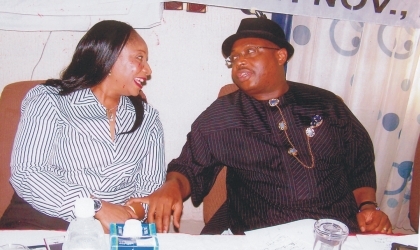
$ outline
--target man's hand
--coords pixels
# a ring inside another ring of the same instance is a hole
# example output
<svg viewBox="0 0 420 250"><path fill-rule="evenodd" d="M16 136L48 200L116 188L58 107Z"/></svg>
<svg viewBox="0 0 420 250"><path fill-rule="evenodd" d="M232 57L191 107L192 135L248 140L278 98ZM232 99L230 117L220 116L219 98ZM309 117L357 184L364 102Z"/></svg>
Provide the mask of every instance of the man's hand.
<svg viewBox="0 0 420 250"><path fill-rule="evenodd" d="M126 206L118 205L107 202L102 200L102 208L95 214L95 218L99 220L102 225L103 228L105 233L109 233L110 222L111 223L120 223L124 224L126 220L131 219L138 219L136 214L132 211L132 209Z"/></svg>
<svg viewBox="0 0 420 250"><path fill-rule="evenodd" d="M376 210L373 206L373 208L370 208L363 210L357 214L357 219L359 226L360 230L363 232L370 232L383 233L392 234L392 225L388 217L384 212Z"/></svg>
<svg viewBox="0 0 420 250"><path fill-rule="evenodd" d="M157 190L149 196L140 198L132 198L126 203L129 205L135 202L140 202L149 204L148 216L147 220L150 224L154 222L158 233L167 233L169 230L171 216L173 213L173 223L176 228L180 228L180 222L183 206L183 199L190 194L190 186L186 177L176 172L172 172L167 175L166 182Z"/></svg>
<svg viewBox="0 0 420 250"><path fill-rule="evenodd" d="M379 210L376 210L376 206L370 202L368 204L364 205L360 208L361 211L357 215L357 219L359 227L362 232L370 232L385 233L392 234L392 225L387 215L383 212ZM370 201L374 202L376 198L375 193L375 189L368 187L361 187L353 191L354 196L358 206L360 206L363 202Z"/></svg>

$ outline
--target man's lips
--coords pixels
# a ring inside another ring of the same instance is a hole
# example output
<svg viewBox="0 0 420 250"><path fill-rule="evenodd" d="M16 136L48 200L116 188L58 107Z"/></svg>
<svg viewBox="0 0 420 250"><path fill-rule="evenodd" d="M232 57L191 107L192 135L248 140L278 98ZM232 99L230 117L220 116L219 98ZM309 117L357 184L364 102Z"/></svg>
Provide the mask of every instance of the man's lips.
<svg viewBox="0 0 420 250"><path fill-rule="evenodd" d="M134 80L135 84L141 89L143 88L143 84L146 82L146 78L142 77L136 77Z"/></svg>
<svg viewBox="0 0 420 250"><path fill-rule="evenodd" d="M246 69L242 69L237 71L236 75L238 79L238 80L243 81L247 80L251 77L252 73L250 70Z"/></svg>

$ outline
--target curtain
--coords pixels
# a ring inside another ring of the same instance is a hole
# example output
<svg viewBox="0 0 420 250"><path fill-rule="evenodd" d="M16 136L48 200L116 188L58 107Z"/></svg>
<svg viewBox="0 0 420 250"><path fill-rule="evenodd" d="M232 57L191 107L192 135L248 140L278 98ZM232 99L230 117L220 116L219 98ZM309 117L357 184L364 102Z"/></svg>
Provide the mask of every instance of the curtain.
<svg viewBox="0 0 420 250"><path fill-rule="evenodd" d="M413 231L409 221L409 203L414 154L420 131L420 65L419 61L420 49L419 43L420 29L407 28L313 17L293 16L290 26L284 30L290 30L290 43L295 47L295 53L287 66L287 79L320 87L331 91L340 96L369 132L374 145L376 159L375 163L377 176L377 200L380 207L389 217L394 228ZM272 19L276 20L280 14L273 14Z"/></svg>

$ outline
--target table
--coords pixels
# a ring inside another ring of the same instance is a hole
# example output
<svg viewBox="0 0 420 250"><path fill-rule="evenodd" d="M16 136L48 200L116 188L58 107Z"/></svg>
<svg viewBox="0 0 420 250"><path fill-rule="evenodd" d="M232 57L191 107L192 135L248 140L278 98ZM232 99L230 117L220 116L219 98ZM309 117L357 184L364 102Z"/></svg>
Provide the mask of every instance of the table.
<svg viewBox="0 0 420 250"><path fill-rule="evenodd" d="M243 236L225 235L193 235L178 233L158 234L158 238L160 250L195 250L200 249L223 250L227 249L240 250L254 250L258 249L265 250L283 249L294 250L312 250L313 238L313 232L311 226L313 226L313 220L303 220L299 221L267 228L250 231ZM366 250L370 249L381 250L390 250L390 242L397 242L418 246L418 234L414 235L400 236L392 235L375 234L371 235L349 235L343 245L342 250ZM0 230L0 245L11 243L16 243L31 246L44 244L44 238L62 236L67 233L63 231L29 230ZM106 240L110 237L107 235Z"/></svg>

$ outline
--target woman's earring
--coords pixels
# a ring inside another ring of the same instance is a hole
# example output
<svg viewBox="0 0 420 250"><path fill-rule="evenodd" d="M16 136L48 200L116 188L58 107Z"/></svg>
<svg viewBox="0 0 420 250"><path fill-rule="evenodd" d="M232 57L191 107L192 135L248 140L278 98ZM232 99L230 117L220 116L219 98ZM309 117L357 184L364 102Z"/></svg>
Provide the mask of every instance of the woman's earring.
<svg viewBox="0 0 420 250"><path fill-rule="evenodd" d="M111 76L111 71L107 74L110 76Z"/></svg>

